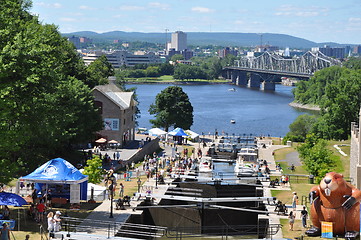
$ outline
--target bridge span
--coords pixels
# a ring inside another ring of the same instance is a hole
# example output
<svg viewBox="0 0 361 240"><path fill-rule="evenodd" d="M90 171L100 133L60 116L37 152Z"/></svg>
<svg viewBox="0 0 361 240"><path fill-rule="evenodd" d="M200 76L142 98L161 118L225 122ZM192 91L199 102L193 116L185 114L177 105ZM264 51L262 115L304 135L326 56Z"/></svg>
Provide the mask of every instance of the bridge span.
<svg viewBox="0 0 361 240"><path fill-rule="evenodd" d="M307 80L314 75L315 72L324 68L336 65L341 66L341 61L326 56L320 52L308 52L297 58L284 58L281 56L267 52L266 52L257 57L245 57L235 61L234 66L231 66L223 68L223 77L231 80L235 85L246 86L252 88L261 88L264 90L275 90L275 82L279 82L282 77L290 77L302 80Z"/></svg>

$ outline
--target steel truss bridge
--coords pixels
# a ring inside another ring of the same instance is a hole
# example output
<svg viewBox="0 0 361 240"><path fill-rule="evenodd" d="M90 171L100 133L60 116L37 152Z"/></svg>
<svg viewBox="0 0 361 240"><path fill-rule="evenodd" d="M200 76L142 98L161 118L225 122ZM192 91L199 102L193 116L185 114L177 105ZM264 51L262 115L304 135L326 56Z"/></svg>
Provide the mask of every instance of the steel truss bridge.
<svg viewBox="0 0 361 240"><path fill-rule="evenodd" d="M308 75L313 75L316 71L332 66L337 65L341 66L341 62L339 60L329 57L318 51L314 52L309 51L297 58L285 58L279 55L270 53L271 52L265 52L261 55L257 57L245 57L240 60L236 60L234 67L247 68L251 69L255 69L283 72L290 73L296 73Z"/></svg>
<svg viewBox="0 0 361 240"><path fill-rule="evenodd" d="M339 60L329 57L320 52L312 52L310 51L297 58L285 58L279 55L268 52L265 52L261 55L257 57L244 57L234 62L234 66L225 67L223 70L223 76L227 79L231 79L234 84L242 86L247 86L253 88L259 88L261 83L264 90L275 90L274 82L280 81L280 77L291 77L306 80L313 76L316 71L329 67L337 65L338 66L342 65Z"/></svg>

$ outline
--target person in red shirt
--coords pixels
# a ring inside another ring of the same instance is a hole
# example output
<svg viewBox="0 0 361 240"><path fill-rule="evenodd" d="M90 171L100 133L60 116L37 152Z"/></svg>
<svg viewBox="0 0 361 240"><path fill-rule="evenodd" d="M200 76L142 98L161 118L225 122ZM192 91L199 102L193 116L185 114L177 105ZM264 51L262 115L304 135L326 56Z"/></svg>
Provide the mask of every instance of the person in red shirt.
<svg viewBox="0 0 361 240"><path fill-rule="evenodd" d="M44 213L46 209L46 207L44 203L42 202L44 201L39 201L41 202L36 205L37 211L38 214L37 219L39 222L43 222L44 218Z"/></svg>

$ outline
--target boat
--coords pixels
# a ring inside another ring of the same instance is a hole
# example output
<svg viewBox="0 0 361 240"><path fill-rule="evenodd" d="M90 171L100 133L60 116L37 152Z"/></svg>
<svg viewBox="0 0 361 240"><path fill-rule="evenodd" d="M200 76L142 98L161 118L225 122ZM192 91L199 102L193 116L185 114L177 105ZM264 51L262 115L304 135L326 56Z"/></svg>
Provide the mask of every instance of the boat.
<svg viewBox="0 0 361 240"><path fill-rule="evenodd" d="M247 177L256 176L257 172L253 165L254 164L247 163L246 165L243 161L243 160L238 159L236 162L234 170L237 175L237 177Z"/></svg>
<svg viewBox="0 0 361 240"><path fill-rule="evenodd" d="M231 124L235 124L237 122L233 119L231 119L230 122Z"/></svg>
<svg viewBox="0 0 361 240"><path fill-rule="evenodd" d="M212 161L207 159L201 159L199 163L198 170L200 172L212 172L213 170L213 168Z"/></svg>
<svg viewBox="0 0 361 240"><path fill-rule="evenodd" d="M237 154L238 158L240 161L253 162L257 162L258 156L257 150L256 149L251 147L246 147L248 148L241 148L239 153Z"/></svg>
<svg viewBox="0 0 361 240"><path fill-rule="evenodd" d="M235 88L232 88L228 89L228 91L236 91L236 89Z"/></svg>

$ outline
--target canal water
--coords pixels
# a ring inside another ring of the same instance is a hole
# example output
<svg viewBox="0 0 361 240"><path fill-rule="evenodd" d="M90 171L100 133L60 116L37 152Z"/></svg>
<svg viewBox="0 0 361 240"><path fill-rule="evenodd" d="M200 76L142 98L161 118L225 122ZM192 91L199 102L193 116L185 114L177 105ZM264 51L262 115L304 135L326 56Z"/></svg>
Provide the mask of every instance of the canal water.
<svg viewBox="0 0 361 240"><path fill-rule="evenodd" d="M246 134L261 135L279 137L284 136L289 130L288 126L300 115L307 112L288 106L288 103L293 102L292 87L280 85L276 85L276 90L273 92L267 92L226 84L209 84L205 85L179 85L188 95L194 110L194 122L190 130L199 133L212 134L217 130L219 134L226 133L239 135ZM139 108L142 116L138 119L139 127L151 129L153 125L148 121L155 118L148 111L149 107L155 100L155 96L171 84L130 84L126 87L136 87L139 103ZM229 91L233 87L237 91ZM234 124L230 123L232 119L236 122Z"/></svg>

